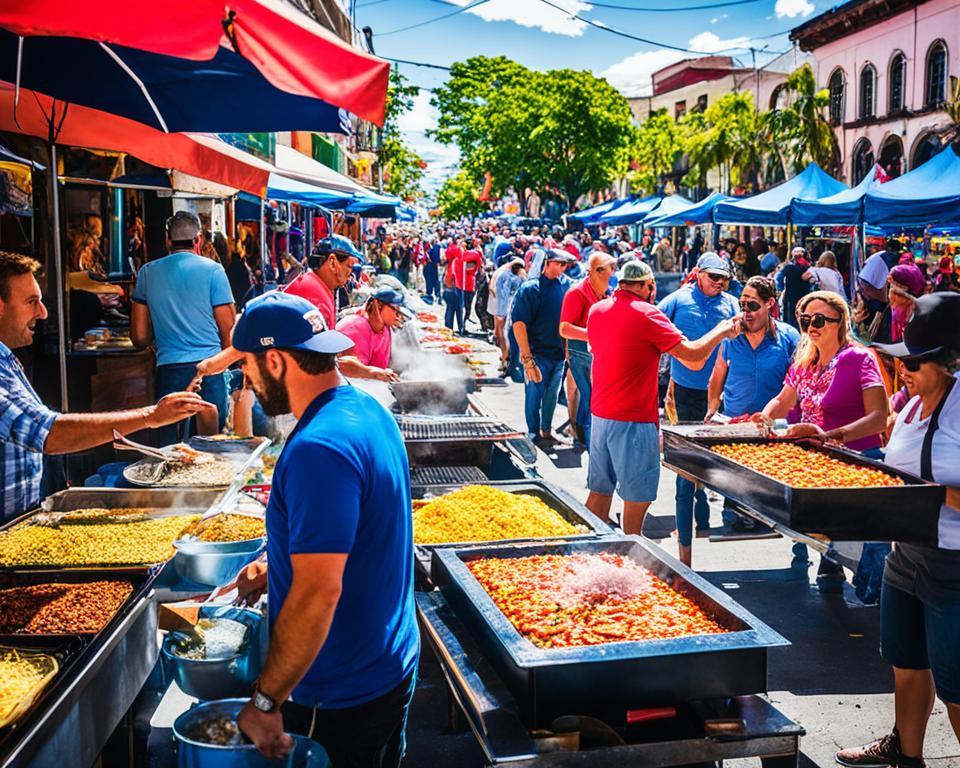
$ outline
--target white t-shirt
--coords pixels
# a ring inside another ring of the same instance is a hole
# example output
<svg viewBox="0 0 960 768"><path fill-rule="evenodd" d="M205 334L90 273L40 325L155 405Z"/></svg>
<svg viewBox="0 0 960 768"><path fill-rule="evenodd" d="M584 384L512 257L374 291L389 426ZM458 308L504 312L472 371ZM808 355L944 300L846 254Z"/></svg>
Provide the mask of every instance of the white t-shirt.
<svg viewBox="0 0 960 768"><path fill-rule="evenodd" d="M939 418L939 427L933 438L932 453L932 472L934 481L949 486L960 487L960 382L953 386ZM929 425L929 418L920 421L920 410L918 406L910 424L906 421L920 398L915 395L899 413L885 453L885 463L920 477L921 453L924 436ZM960 550L960 511L944 505L941 509L939 525L939 547L943 549Z"/></svg>
<svg viewBox="0 0 960 768"><path fill-rule="evenodd" d="M859 273L859 278L879 290L885 288L889 268L883 257L885 251L881 251L874 254L867 259Z"/></svg>
<svg viewBox="0 0 960 768"><path fill-rule="evenodd" d="M496 284L499 277L509 265L508 261L495 270L489 281L489 290L487 308L489 314L496 316L498 311L499 301L496 292Z"/></svg>
<svg viewBox="0 0 960 768"><path fill-rule="evenodd" d="M842 275L836 270L831 268L821 267L813 267L809 270L816 278L820 289L834 292L845 296Z"/></svg>

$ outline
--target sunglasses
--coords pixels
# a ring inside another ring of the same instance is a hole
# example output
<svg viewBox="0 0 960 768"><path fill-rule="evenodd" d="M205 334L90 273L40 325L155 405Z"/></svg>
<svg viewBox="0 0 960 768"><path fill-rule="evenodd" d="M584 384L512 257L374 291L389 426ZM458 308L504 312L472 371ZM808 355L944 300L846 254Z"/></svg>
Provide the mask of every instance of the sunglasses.
<svg viewBox="0 0 960 768"><path fill-rule="evenodd" d="M740 306L743 311L752 312L754 313L760 310L764 305L758 302L749 300L740 303Z"/></svg>
<svg viewBox="0 0 960 768"><path fill-rule="evenodd" d="M840 319L828 317L821 313L817 313L814 315L802 314L798 317L801 330L805 331L812 326L813 328L820 329L824 328L827 323L836 324L840 324Z"/></svg>
<svg viewBox="0 0 960 768"><path fill-rule="evenodd" d="M719 275L714 273L708 272L704 272L707 278L716 283L723 282L729 278L725 275Z"/></svg>

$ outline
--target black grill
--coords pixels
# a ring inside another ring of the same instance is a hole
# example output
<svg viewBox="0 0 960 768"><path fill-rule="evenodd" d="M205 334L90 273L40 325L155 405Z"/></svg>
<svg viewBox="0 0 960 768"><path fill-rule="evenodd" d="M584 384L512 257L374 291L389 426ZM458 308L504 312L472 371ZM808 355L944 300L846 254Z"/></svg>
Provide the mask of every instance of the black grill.
<svg viewBox="0 0 960 768"><path fill-rule="evenodd" d="M488 482L488 478L477 466L437 466L435 467L411 467L411 484L416 486L423 485L455 485Z"/></svg>
<svg viewBox="0 0 960 768"><path fill-rule="evenodd" d="M456 417L451 419L398 416L397 420L405 441L450 440L503 440L521 437L522 433L499 421L487 418Z"/></svg>

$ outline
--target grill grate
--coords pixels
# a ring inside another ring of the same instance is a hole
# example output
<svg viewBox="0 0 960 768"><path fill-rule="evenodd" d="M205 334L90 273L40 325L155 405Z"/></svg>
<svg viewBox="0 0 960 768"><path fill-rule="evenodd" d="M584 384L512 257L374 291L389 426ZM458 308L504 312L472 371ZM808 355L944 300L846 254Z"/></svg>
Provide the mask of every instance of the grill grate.
<svg viewBox="0 0 960 768"><path fill-rule="evenodd" d="M461 440L466 439L489 440L504 440L522 436L523 435L500 421L481 417L428 418L422 417L398 416L397 420L404 439L408 441L431 440Z"/></svg>
<svg viewBox="0 0 960 768"><path fill-rule="evenodd" d="M487 482L488 478L477 466L439 466L435 467L411 467L411 484L416 485L449 485Z"/></svg>

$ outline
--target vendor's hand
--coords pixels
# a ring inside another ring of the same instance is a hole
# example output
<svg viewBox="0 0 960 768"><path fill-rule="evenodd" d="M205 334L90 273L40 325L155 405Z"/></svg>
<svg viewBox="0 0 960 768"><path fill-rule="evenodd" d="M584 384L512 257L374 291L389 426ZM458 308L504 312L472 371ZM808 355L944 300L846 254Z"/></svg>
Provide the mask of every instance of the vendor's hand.
<svg viewBox="0 0 960 768"><path fill-rule="evenodd" d="M194 376L187 388L188 391L198 392L202 385L203 378L212 374L210 366L209 360L203 360L197 364Z"/></svg>
<svg viewBox="0 0 960 768"><path fill-rule="evenodd" d="M400 380L399 375L389 368L375 368L373 375L376 380L388 382L396 382Z"/></svg>
<svg viewBox="0 0 960 768"><path fill-rule="evenodd" d="M710 423L718 411L718 406L709 406L704 418L704 423Z"/></svg>
<svg viewBox="0 0 960 768"><path fill-rule="evenodd" d="M738 314L733 317L725 320L721 322L720 326L723 327L726 333L726 338L732 339L739 335L741 331L742 318L742 314Z"/></svg>
<svg viewBox="0 0 960 768"><path fill-rule="evenodd" d="M818 426L814 424L804 423L790 425L784 435L789 438L804 438L808 437L814 439L825 440L826 436L823 430Z"/></svg>
<svg viewBox="0 0 960 768"><path fill-rule="evenodd" d="M758 416L763 416L760 414L743 414L738 416L730 418L729 424L736 424L753 421L758 421L753 417Z"/></svg>
<svg viewBox="0 0 960 768"><path fill-rule="evenodd" d="M239 573L236 580L236 586L238 593L237 602L249 605L255 604L267 587L267 581L268 567L266 562L259 560L248 564Z"/></svg>
<svg viewBox="0 0 960 768"><path fill-rule="evenodd" d="M524 373L527 380L531 383L537 384L542 382L542 373L537 365L532 361L524 364Z"/></svg>
<svg viewBox="0 0 960 768"><path fill-rule="evenodd" d="M271 713L262 712L254 707L252 702L248 702L243 708L237 718L237 725L246 737L252 741L262 755L270 759L281 759L287 756L293 748L293 739L284 732L282 717L279 710Z"/></svg>
<svg viewBox="0 0 960 768"><path fill-rule="evenodd" d="M215 409L216 406L205 401L195 392L174 392L163 397L156 405L149 409L144 418L147 428L156 428L177 422L199 413Z"/></svg>

